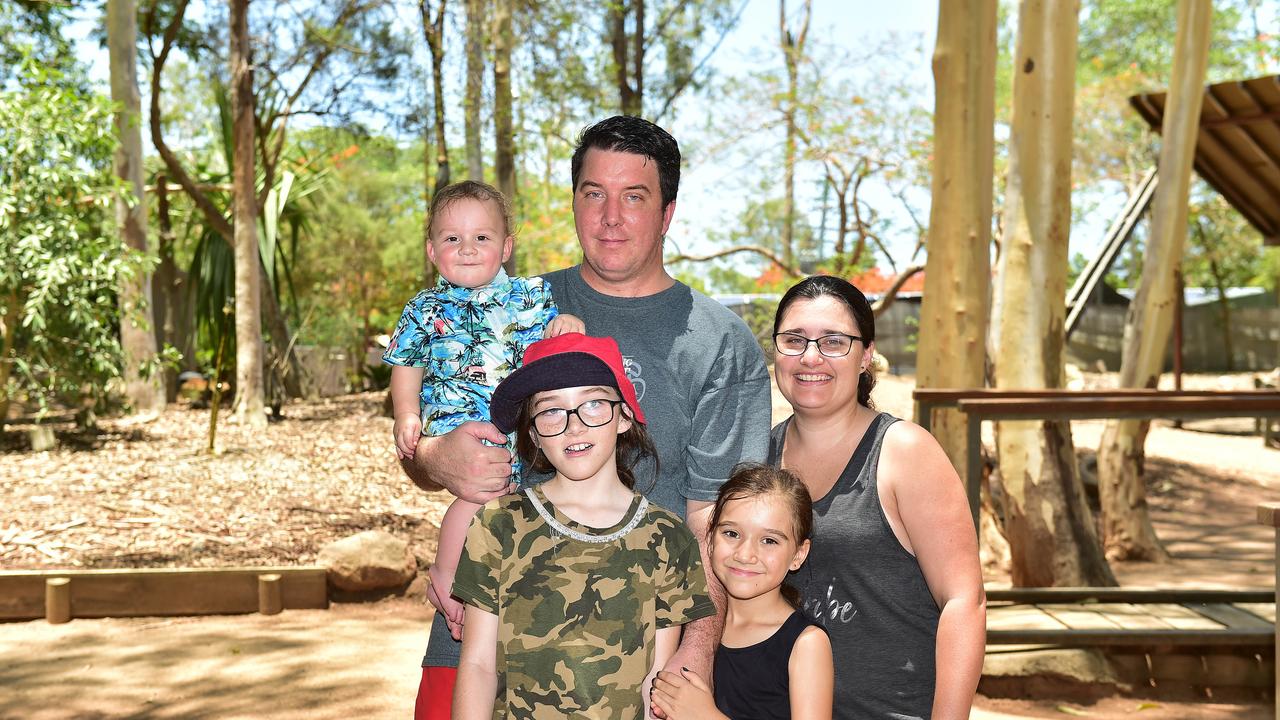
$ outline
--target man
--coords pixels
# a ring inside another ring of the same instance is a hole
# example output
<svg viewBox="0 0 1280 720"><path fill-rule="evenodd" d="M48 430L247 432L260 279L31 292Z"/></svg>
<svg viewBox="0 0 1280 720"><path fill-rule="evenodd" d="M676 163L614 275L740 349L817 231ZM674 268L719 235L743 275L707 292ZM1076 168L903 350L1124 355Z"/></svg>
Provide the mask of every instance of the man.
<svg viewBox="0 0 1280 720"><path fill-rule="evenodd" d="M722 306L671 277L662 263L663 239L675 211L681 157L676 139L656 125L637 117L615 116L583 131L572 159L575 229L584 255L581 265L546 274L559 309L582 318L590 336L613 336L619 344L660 455L655 482L652 467L637 468L637 488L656 503L683 516L703 546L704 568L706 564L707 525L717 490L738 462L763 459L767 448L771 406L769 379L760 348L743 322ZM483 445L481 439L502 443L506 438L488 423L467 423L444 436L421 439L413 460L404 462L406 472L423 490L447 489L456 496L481 504L507 493L511 456L505 449ZM433 624L415 714L417 718L448 718L459 648L439 616ZM708 679L723 620L723 592L710 572L706 573L722 615L689 624L668 669L690 668Z"/></svg>

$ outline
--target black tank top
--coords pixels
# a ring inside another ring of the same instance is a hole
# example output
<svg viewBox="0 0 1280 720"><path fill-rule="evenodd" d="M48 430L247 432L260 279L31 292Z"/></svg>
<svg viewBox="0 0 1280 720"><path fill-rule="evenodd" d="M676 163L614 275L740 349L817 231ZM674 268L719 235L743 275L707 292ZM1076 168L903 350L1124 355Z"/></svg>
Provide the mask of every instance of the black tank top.
<svg viewBox="0 0 1280 720"><path fill-rule="evenodd" d="M885 432L898 419L882 412L873 420L836 483L824 497L814 499L814 528L811 551L805 564L788 579L803 595L803 610L828 632L832 645L835 673L834 718L911 720L930 717L935 684L935 646L940 611L929 590L916 558L905 550L892 531L880 505L877 482L877 467ZM788 420L776 426L771 434L769 464L780 465Z"/></svg>
<svg viewBox="0 0 1280 720"><path fill-rule="evenodd" d="M793 646L803 630L813 624L802 612L796 610L771 637L757 644L740 648L731 648L721 645L717 649L713 673L716 708L733 720L790 720L790 701L788 664Z"/></svg>

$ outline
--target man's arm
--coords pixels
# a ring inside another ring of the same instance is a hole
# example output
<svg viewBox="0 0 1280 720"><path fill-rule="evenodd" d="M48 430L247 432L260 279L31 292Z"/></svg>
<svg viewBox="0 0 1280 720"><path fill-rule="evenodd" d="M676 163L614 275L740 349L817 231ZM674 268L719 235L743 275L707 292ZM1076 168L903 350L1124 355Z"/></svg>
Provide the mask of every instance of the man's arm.
<svg viewBox="0 0 1280 720"><path fill-rule="evenodd" d="M512 469L510 452L503 448L482 444L482 440L503 444L508 439L490 423L468 421L443 436L422 437L418 443L413 458L400 461L407 475L419 488L430 492L446 490L459 498L481 505L508 492Z"/></svg>
<svg viewBox="0 0 1280 720"><path fill-rule="evenodd" d="M720 641L724 622L727 599L724 588L711 570L709 550L708 528L714 504L706 501L687 500L686 523L698 541L702 564L706 574L708 591L717 609L716 614L685 624L680 644L676 652L666 664L664 670L678 675L682 667L692 670L710 683L713 658Z"/></svg>

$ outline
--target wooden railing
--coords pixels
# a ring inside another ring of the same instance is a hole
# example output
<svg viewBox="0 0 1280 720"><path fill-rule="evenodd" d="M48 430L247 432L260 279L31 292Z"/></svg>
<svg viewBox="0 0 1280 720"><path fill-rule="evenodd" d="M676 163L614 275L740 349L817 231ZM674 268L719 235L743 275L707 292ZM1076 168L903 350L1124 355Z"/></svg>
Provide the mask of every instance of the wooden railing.
<svg viewBox="0 0 1280 720"><path fill-rule="evenodd" d="M947 389L918 389L912 394L917 406L916 421L927 429L931 428L931 411L941 407L956 407L966 415L967 455L964 476L969 503L976 527L980 503L981 459L981 425L983 421L1019 420L1142 419L1208 419L1232 417L1280 418L1280 390L1203 391L1169 391L1134 389L1086 391L1051 390Z"/></svg>

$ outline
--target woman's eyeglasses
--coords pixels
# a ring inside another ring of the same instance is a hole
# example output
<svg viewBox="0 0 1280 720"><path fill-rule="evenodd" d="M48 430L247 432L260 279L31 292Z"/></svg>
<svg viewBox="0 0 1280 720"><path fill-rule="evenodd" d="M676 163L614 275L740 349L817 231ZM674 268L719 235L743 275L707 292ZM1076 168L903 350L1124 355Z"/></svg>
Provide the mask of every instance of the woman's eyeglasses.
<svg viewBox="0 0 1280 720"><path fill-rule="evenodd" d="M596 399L584 402L572 410L561 408L550 408L537 413L532 417L532 423L536 433L542 437L555 437L567 431L569 415L576 415L581 423L587 427L597 427L607 424L613 419L616 406L623 404L621 400Z"/></svg>
<svg viewBox="0 0 1280 720"><path fill-rule="evenodd" d="M836 333L824 335L816 338L809 338L803 335L789 332L774 333L773 339L775 347L778 353L788 356L801 356L806 352L810 343L814 344L821 355L832 358L846 356L850 351L854 342L861 342L862 338L858 336Z"/></svg>

